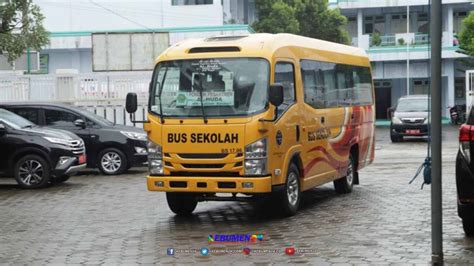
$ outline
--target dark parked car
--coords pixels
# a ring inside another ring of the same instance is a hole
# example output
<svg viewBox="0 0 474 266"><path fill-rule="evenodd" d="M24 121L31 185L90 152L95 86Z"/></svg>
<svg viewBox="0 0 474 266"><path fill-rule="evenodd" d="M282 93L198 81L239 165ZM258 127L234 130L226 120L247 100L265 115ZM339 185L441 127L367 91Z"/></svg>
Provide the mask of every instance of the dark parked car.
<svg viewBox="0 0 474 266"><path fill-rule="evenodd" d="M83 141L76 135L68 131L51 129L39 127L27 120L15 114L0 108L0 172L9 176L13 175L20 186L24 188L37 188L42 187L51 182L63 182L67 180L69 176L81 169L86 167L86 157Z"/></svg>
<svg viewBox="0 0 474 266"><path fill-rule="evenodd" d="M428 135L428 104L429 98L425 95L414 95L402 97L399 100L391 121L390 130L391 142L400 142L404 140L404 137L420 137Z"/></svg>
<svg viewBox="0 0 474 266"><path fill-rule="evenodd" d="M23 117L36 124L53 128L67 130L73 132L84 140L87 154L87 166L91 168L98 167L103 174L111 175L120 174L124 172L133 166L140 165L147 161L147 137L143 130L134 127L117 125L91 112L75 107L66 105L42 103L19 103L17 104L1 104L0 108L5 108Z"/></svg>
<svg viewBox="0 0 474 266"><path fill-rule="evenodd" d="M464 230L467 236L474 236L474 163L472 159L474 155L474 114L472 111L466 123L460 127L460 134L459 138L460 146L457 156L456 163L456 180L458 200L458 214L462 219Z"/></svg>

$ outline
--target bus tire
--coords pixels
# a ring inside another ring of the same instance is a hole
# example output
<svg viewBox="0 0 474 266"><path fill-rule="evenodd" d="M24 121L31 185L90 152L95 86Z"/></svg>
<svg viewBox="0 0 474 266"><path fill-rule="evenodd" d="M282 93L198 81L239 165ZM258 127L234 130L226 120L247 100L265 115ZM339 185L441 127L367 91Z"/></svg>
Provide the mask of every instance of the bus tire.
<svg viewBox="0 0 474 266"><path fill-rule="evenodd" d="M171 211L178 215L182 216L189 215L194 211L198 203L196 197L193 193L166 192L166 196L168 205Z"/></svg>
<svg viewBox="0 0 474 266"><path fill-rule="evenodd" d="M349 157L348 166L346 176L334 181L334 186L337 194L344 194L349 193L351 192L353 187L356 174L356 171L354 162L354 158L352 154L350 154Z"/></svg>
<svg viewBox="0 0 474 266"><path fill-rule="evenodd" d="M279 201L279 206L281 206L281 211L282 215L287 216L292 216L296 214L300 204L301 198L301 189L300 184L299 171L297 167L294 163L291 163L289 167L284 188L281 192L280 190L278 197Z"/></svg>

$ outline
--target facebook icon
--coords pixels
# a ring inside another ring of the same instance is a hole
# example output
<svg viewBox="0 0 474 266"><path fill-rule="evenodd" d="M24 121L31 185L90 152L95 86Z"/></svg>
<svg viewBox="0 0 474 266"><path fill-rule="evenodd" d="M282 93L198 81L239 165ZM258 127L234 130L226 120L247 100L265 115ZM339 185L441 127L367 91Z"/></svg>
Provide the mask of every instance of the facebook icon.
<svg viewBox="0 0 474 266"><path fill-rule="evenodd" d="M173 256L175 252L174 248L168 248L167 251L167 255L169 256Z"/></svg>

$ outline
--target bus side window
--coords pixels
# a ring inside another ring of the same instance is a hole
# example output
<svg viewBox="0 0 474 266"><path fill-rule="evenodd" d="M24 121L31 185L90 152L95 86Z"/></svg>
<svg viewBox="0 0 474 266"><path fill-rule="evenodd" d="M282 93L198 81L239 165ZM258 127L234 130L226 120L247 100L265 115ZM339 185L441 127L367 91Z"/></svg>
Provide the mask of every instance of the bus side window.
<svg viewBox="0 0 474 266"><path fill-rule="evenodd" d="M290 105L295 102L295 84L294 71L294 67L292 63L284 62L278 62L275 67L275 83L281 83L284 87L284 105L281 106L281 109L286 109Z"/></svg>
<svg viewBox="0 0 474 266"><path fill-rule="evenodd" d="M324 73L319 62L312 61L306 60L301 60L301 69L303 81L304 93L304 99L307 104L316 109L321 109L326 107L324 94L325 96Z"/></svg>

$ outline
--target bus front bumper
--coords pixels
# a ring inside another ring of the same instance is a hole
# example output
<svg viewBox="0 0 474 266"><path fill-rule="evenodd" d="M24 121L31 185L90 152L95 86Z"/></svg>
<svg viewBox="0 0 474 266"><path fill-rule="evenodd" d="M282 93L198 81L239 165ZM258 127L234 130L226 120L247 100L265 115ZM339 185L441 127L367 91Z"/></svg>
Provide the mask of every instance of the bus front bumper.
<svg viewBox="0 0 474 266"><path fill-rule="evenodd" d="M172 176L147 176L147 182L148 190L153 191L176 192L187 192L220 193L267 193L272 192L272 178L270 174L269 176L257 177L194 177Z"/></svg>

